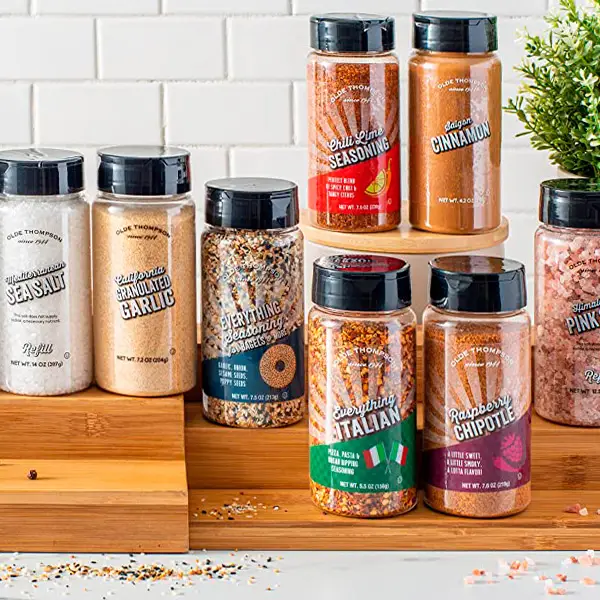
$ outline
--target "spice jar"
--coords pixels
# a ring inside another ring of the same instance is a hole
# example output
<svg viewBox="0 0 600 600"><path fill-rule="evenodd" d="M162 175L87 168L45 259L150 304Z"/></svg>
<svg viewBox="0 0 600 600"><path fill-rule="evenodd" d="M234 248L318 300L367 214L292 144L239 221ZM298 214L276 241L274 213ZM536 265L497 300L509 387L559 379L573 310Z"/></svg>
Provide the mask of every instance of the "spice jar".
<svg viewBox="0 0 600 600"><path fill-rule="evenodd" d="M411 308L410 266L400 259L382 256L344 255L319 258L314 264L312 298L315 305L309 315L309 410L310 480L312 499L320 509L340 515L354 517L385 517L405 513L417 505L416 458L416 352L415 315Z"/></svg>
<svg viewBox="0 0 600 600"><path fill-rule="evenodd" d="M564 424L586 426L600 426L600 184L596 181L582 179L547 180L541 184L540 210L540 226L535 236L536 335L534 391L535 407L538 414L547 419Z"/></svg>
<svg viewBox="0 0 600 600"><path fill-rule="evenodd" d="M0 389L17 394L48 396L73 393L88 388L93 377L89 207L84 197L83 156L75 152L51 149L23 149L0 151L0 285L2 289L0 307Z"/></svg>
<svg viewBox="0 0 600 600"><path fill-rule="evenodd" d="M202 237L202 367L203 403L205 416L216 423L243 428L270 428L292 424L302 419L305 405L303 257L303 236L298 226L299 216L297 185L289 181L265 178L230 178L210 181L206 184L205 227Z"/></svg>
<svg viewBox="0 0 600 600"><path fill-rule="evenodd" d="M435 510L466 517L498 517L520 512L530 504L531 374L530 322L526 309L525 269L521 263L507 259L477 256L446 256L431 261L430 303L424 314L425 400L424 451L425 502Z"/></svg>
<svg viewBox="0 0 600 600"><path fill-rule="evenodd" d="M190 194L190 171L189 152L178 148L133 146L107 148L99 152L98 195L92 211L93 239L95 358L97 385L112 392L136 396L163 396L182 393L195 387L197 366L195 246L195 207Z"/></svg>
<svg viewBox="0 0 600 600"><path fill-rule="evenodd" d="M501 145L501 64L497 54L497 34L496 17L484 13L432 11L414 14L413 39L414 51L409 61L409 146L410 220L413 227L441 233L458 234L472 234L494 229L501 224L500 177Z"/></svg>
<svg viewBox="0 0 600 600"><path fill-rule="evenodd" d="M392 53L394 46L394 18L371 15L341 14L335 13L310 17L311 45L313 49L308 58L307 81L308 85L309 211L311 224L326 229L349 232L372 232L393 229L400 223L400 162L399 73L398 59Z"/></svg>

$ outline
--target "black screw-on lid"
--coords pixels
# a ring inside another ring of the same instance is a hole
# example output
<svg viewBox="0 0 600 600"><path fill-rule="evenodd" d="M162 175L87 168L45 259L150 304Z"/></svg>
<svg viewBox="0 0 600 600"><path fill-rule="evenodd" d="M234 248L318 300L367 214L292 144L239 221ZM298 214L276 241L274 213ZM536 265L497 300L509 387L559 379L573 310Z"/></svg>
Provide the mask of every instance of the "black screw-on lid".
<svg viewBox="0 0 600 600"><path fill-rule="evenodd" d="M546 224L559 227L579 229L600 229L600 179L556 179L542 182L540 189L539 219Z"/></svg>
<svg viewBox="0 0 600 600"><path fill-rule="evenodd" d="M310 39L311 47L320 51L338 53L371 53L392 51L395 46L395 18L368 14L329 13L321 15L315 15L310 17Z"/></svg>
<svg viewBox="0 0 600 600"><path fill-rule="evenodd" d="M84 189L83 156L79 153L67 150L39 148L6 150L0 152L0 194L31 196L39 196L62 195L80 192Z"/></svg>
<svg viewBox="0 0 600 600"><path fill-rule="evenodd" d="M189 152L181 148L161 146L115 146L99 150L98 187L99 191L120 195L143 196L164 196L184 194L191 190L191 172Z"/></svg>
<svg viewBox="0 0 600 600"><path fill-rule="evenodd" d="M497 18L491 14L466 11L440 11L417 12L413 16L413 48L436 52L479 53L493 52L498 49L497 28Z"/></svg>
<svg viewBox="0 0 600 600"><path fill-rule="evenodd" d="M281 179L255 177L245 178L226 178L209 181L206 185L205 219L208 224L219 227L256 230L271 229L283 229L296 226L299 221L298 190L296 183Z"/></svg>
<svg viewBox="0 0 600 600"><path fill-rule="evenodd" d="M350 311L376 312L402 309L411 305L411 292L410 265L397 258L378 255L336 255L317 259L313 266L312 300L317 305L328 308Z"/></svg>
<svg viewBox="0 0 600 600"><path fill-rule="evenodd" d="M525 271L524 265L517 261L497 257L477 256L443 256L430 261L431 272L430 281L430 303L440 309L463 312L488 313L513 312L524 308L527 303Z"/></svg>

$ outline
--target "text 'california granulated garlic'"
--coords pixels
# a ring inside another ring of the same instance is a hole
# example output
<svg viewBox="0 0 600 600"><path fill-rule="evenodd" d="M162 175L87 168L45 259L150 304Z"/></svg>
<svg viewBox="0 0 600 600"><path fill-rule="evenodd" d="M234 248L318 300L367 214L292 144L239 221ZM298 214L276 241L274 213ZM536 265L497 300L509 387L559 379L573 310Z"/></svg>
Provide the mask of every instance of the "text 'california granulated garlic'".
<svg viewBox="0 0 600 600"><path fill-rule="evenodd" d="M309 412L310 478L312 499L319 508L340 515L355 517L382 517L403 514L417 504L416 455L416 359L415 315L411 308L410 266L397 258L363 255L345 255L321 258L315 262L312 297L315 304L309 315Z"/></svg>
<svg viewBox="0 0 600 600"><path fill-rule="evenodd" d="M441 233L460 234L478 233L499 227L501 219L500 196L501 124L501 63L496 54L497 46L496 17L481 13L446 11L430 11L413 15L413 39L414 51L409 62L409 145L410 221L414 227Z"/></svg>
<svg viewBox="0 0 600 600"><path fill-rule="evenodd" d="M535 241L536 287L536 334L534 384L534 400L537 413L547 419L564 424L584 426L600 426L600 186L597 181L581 179L548 180L541 185L540 216L542 223L537 232Z"/></svg>
<svg viewBox="0 0 600 600"><path fill-rule="evenodd" d="M498 258L474 256L448 256L433 260L431 264L430 303L424 314L425 390L424 461L425 502L434 509L455 515L471 517L498 517L520 512L529 505L531 497L530 469L531 423L531 356L530 323L526 309L525 269L520 262Z"/></svg>
<svg viewBox="0 0 600 600"><path fill-rule="evenodd" d="M93 372L89 208L83 193L83 155L69 151L50 149L23 149L0 151L0 389L17 394L49 396L73 393L88 387L92 383Z"/></svg>
<svg viewBox="0 0 600 600"><path fill-rule="evenodd" d="M297 422L303 417L305 404L303 259L303 237L298 225L299 215L297 185L288 181L264 178L232 178L211 181L206 184L206 227L202 237L202 364L203 404L206 417L219 424L245 428L279 427Z"/></svg>
<svg viewBox="0 0 600 600"><path fill-rule="evenodd" d="M189 152L178 148L134 146L107 148L99 152L98 195L92 210L93 237L95 358L97 383L100 387L116 393L138 396L163 396L182 393L195 387L197 365L195 242L195 207L190 194L190 175Z"/></svg>
<svg viewBox="0 0 600 600"><path fill-rule="evenodd" d="M312 224L327 229L352 232L376 231L394 229L400 222L400 163L399 68L397 57L392 53L395 45L393 18L362 14L332 14L311 17L310 27L312 51L309 55L307 72L308 96L309 174L309 213Z"/></svg>

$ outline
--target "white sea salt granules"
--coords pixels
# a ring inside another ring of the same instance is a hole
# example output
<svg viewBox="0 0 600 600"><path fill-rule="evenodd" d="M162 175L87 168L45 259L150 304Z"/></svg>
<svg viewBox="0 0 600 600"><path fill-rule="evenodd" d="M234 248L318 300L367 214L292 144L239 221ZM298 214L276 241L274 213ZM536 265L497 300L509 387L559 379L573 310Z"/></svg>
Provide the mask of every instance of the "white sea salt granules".
<svg viewBox="0 0 600 600"><path fill-rule="evenodd" d="M89 208L81 191L83 187L83 158L76 153L52 150L19 150L0 153L0 389L17 394L50 396L71 393L87 388L91 384L93 376Z"/></svg>

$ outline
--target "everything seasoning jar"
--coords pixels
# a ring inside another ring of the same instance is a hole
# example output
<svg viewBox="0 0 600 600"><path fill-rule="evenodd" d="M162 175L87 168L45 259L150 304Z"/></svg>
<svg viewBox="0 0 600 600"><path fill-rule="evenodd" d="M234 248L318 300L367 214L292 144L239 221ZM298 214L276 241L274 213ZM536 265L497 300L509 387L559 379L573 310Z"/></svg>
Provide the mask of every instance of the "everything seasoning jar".
<svg viewBox="0 0 600 600"><path fill-rule="evenodd" d="M202 367L203 403L205 416L216 423L243 428L268 428L289 425L302 419L305 405L303 259L303 237L299 227L298 193L296 184L285 180L264 178L231 178L210 181L206 184L205 227L202 237Z"/></svg>
<svg viewBox="0 0 600 600"><path fill-rule="evenodd" d="M531 382L530 320L526 311L525 269L521 263L500 258L476 256L446 256L431 261L430 304L424 314L425 401L424 458L425 503L436 510L465 517L498 517L520 512L530 504Z"/></svg>
<svg viewBox="0 0 600 600"><path fill-rule="evenodd" d="M92 210L93 241L95 358L97 384L110 392L142 397L164 396L182 393L195 387L197 366L195 245L195 206L190 194L190 165L188 151L171 147L134 146L105 148L99 152L98 188L99 194Z"/></svg>
<svg viewBox="0 0 600 600"><path fill-rule="evenodd" d="M311 224L326 229L350 232L372 232L393 229L400 223L400 162L399 69L398 60L394 54L394 18L371 15L334 13L310 17L311 51L308 58L307 80L308 86L309 184L309 211Z"/></svg>
<svg viewBox="0 0 600 600"><path fill-rule="evenodd" d="M496 17L484 13L432 11L414 14L413 41L414 51L409 61L409 146L410 220L413 227L441 233L458 234L479 233L499 227L501 220L500 189L501 133L501 64L497 54L497 32Z"/></svg>
<svg viewBox="0 0 600 600"><path fill-rule="evenodd" d="M0 389L17 394L48 396L73 393L87 388L92 383L93 373L89 206L84 198L83 156L75 152L51 149L23 149L0 151Z"/></svg>
<svg viewBox="0 0 600 600"><path fill-rule="evenodd" d="M582 179L545 180L541 185L540 216L542 223L535 236L536 340L534 362L534 400L537 413L547 419L564 424L600 427L600 182Z"/></svg>
<svg viewBox="0 0 600 600"><path fill-rule="evenodd" d="M411 308L410 266L400 259L382 256L345 255L319 258L314 265L312 300L315 304L309 315L309 414L310 480L312 499L320 509L340 515L354 517L386 517L405 513L417 505L416 455L416 352L415 315Z"/></svg>

